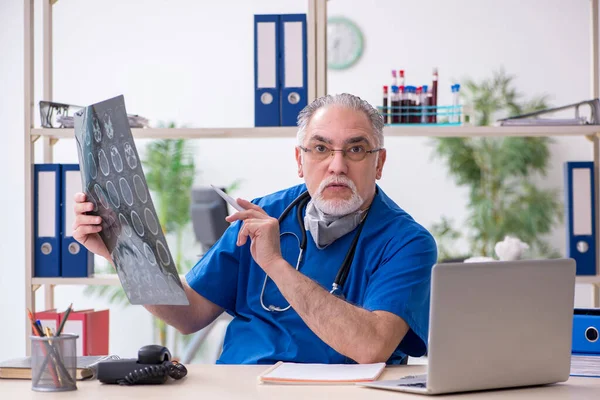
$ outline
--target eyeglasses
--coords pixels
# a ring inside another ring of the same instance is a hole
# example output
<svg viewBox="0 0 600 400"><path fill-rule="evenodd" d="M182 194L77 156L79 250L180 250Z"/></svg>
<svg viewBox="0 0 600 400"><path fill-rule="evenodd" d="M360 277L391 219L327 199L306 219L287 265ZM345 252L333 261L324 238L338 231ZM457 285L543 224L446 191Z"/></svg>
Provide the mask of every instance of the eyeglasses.
<svg viewBox="0 0 600 400"><path fill-rule="evenodd" d="M361 161L365 159L368 154L376 153L384 149L383 148L379 148L368 150L362 145L355 145L349 146L343 149L332 149L322 144L316 144L308 147L298 146L301 150L307 153L307 157L315 161L322 161L331 156L332 158L335 152L342 152L342 155L352 161Z"/></svg>

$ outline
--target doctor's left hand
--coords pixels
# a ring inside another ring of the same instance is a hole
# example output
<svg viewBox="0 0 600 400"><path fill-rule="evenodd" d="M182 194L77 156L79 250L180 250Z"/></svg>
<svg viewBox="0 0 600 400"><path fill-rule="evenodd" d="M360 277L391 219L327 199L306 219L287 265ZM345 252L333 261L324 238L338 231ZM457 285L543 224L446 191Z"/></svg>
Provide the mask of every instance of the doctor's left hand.
<svg viewBox="0 0 600 400"><path fill-rule="evenodd" d="M238 235L237 246L243 246L249 237L251 241L251 254L257 264L267 272L268 267L282 260L280 245L280 236L278 220L268 215L261 207L243 199L238 199L238 203L246 210L235 213L225 218L229 223L238 220L244 221Z"/></svg>

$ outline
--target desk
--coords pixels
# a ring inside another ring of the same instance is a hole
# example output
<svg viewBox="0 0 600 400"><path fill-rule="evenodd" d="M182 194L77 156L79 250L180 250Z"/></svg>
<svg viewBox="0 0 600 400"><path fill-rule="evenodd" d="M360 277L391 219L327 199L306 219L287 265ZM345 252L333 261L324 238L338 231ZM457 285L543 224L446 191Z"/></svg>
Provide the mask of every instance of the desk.
<svg viewBox="0 0 600 400"><path fill-rule="evenodd" d="M592 378L571 378L565 383L532 388L476 392L457 395L433 397L346 385L340 386L305 386L269 385L257 384L257 376L268 367L262 366L199 365L188 365L188 376L180 381L169 380L168 384L160 385L123 386L102 384L97 381L79 381L77 391L52 393L35 392L31 390L31 381L21 380L0 380L0 399L30 399L59 400L76 399L97 400L130 399L156 400L179 399L189 400L200 399L266 399L270 400L321 399L341 399L345 400L364 399L374 400L383 399L435 399L441 397L448 397L472 400L481 399L575 399L580 400L600 398L600 379ZM380 379L395 379L407 374L424 373L426 366L398 366L386 368Z"/></svg>

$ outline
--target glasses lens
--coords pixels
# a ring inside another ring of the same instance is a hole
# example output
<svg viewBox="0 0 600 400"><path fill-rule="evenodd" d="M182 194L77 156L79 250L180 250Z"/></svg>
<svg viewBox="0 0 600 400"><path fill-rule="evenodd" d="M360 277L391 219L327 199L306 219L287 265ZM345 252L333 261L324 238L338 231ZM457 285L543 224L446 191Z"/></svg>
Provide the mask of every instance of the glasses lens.
<svg viewBox="0 0 600 400"><path fill-rule="evenodd" d="M333 155L334 152L342 152L345 157L352 161L360 161L364 160L368 153L367 149L361 145L355 145L347 147L343 150L339 150L331 149L324 145L319 144L309 146L306 150L306 156L313 160L318 161L322 161Z"/></svg>
<svg viewBox="0 0 600 400"><path fill-rule="evenodd" d="M307 156L312 159L317 161L321 161L325 159L330 156L331 152L331 150L327 147L321 144L314 144L316 145L309 146L308 149Z"/></svg>
<svg viewBox="0 0 600 400"><path fill-rule="evenodd" d="M353 161L361 161L365 158L367 154L367 150L364 146L360 145L353 145L355 146L350 146L345 149L345 153L348 158L349 159Z"/></svg>

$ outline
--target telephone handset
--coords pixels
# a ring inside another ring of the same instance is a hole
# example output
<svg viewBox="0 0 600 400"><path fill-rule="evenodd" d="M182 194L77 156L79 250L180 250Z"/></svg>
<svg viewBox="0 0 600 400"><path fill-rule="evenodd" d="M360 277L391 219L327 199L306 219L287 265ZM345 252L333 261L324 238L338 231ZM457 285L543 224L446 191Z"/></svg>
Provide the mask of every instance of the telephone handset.
<svg viewBox="0 0 600 400"><path fill-rule="evenodd" d="M183 364L171 360L171 354L167 348L159 345L148 345L139 349L138 354L138 359L122 359L99 362L97 366L97 377L99 381L104 383L128 385L135 384L158 384L166 382L169 376L175 379L181 379L187 375L187 370Z"/></svg>

